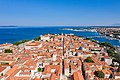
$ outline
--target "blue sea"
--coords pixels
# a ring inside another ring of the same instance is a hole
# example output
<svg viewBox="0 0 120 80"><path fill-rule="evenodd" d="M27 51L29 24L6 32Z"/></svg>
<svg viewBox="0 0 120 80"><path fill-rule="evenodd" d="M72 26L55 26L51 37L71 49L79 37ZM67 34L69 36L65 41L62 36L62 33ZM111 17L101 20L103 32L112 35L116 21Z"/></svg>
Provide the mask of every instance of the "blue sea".
<svg viewBox="0 0 120 80"><path fill-rule="evenodd" d="M67 26L63 27L65 26L60 27L56 26L58 27L53 26L55 27L48 26L50 27L0 27L0 44L7 43L14 43L14 42L22 40L27 39L31 40L36 37L43 34L49 34L47 33L58 34L63 33L67 34L72 33L77 36L83 36L84 38L89 37L93 37L92 39L98 40L100 42L109 42L115 46L120 46L120 44L119 40L111 40L107 38L103 37L102 38L100 37L94 37L97 36L101 36L101 34L97 32L83 31L66 30L63 30L63 28L67 28L69 27L66 27ZM80 27L78 28L82 29L85 27ZM71 26L70 28L75 28L73 25L73 27Z"/></svg>

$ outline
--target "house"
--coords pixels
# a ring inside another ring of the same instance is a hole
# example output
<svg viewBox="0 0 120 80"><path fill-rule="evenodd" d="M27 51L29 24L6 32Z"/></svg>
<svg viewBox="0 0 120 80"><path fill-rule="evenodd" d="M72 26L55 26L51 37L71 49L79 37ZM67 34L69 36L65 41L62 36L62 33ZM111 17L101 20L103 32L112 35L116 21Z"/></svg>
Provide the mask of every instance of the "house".
<svg viewBox="0 0 120 80"><path fill-rule="evenodd" d="M32 76L31 77L31 72L29 72L29 70L18 69L16 70L10 75L5 79L8 80L30 80Z"/></svg>
<svg viewBox="0 0 120 80"><path fill-rule="evenodd" d="M60 77L60 76L55 75L57 74L52 74L50 78L50 80L61 80Z"/></svg>
<svg viewBox="0 0 120 80"><path fill-rule="evenodd" d="M83 58L86 59L88 57L92 57L93 54L89 53L91 52L87 52L83 51L85 52L80 51L82 52L77 52L78 56Z"/></svg>
<svg viewBox="0 0 120 80"><path fill-rule="evenodd" d="M14 71L18 69L18 66L14 66L8 70L6 74L8 75L12 75L10 74L14 73Z"/></svg>
<svg viewBox="0 0 120 80"><path fill-rule="evenodd" d="M41 48L42 47L42 43L35 41L37 42L31 42L26 45L25 48L25 49L29 50L27 49L34 50L36 48Z"/></svg>
<svg viewBox="0 0 120 80"><path fill-rule="evenodd" d="M41 35L40 38L41 36L41 40L46 41L46 40L49 41L50 40L50 36L48 35L43 35L45 36Z"/></svg>
<svg viewBox="0 0 120 80"><path fill-rule="evenodd" d="M102 70L102 71L104 74L104 78L110 78L112 74L112 71L110 70Z"/></svg>
<svg viewBox="0 0 120 80"><path fill-rule="evenodd" d="M118 72L114 74L114 79L119 80L120 80L120 72Z"/></svg>
<svg viewBox="0 0 120 80"><path fill-rule="evenodd" d="M53 54L52 56L52 60L55 61L57 60L57 54Z"/></svg>
<svg viewBox="0 0 120 80"><path fill-rule="evenodd" d="M50 77L50 80L54 79L52 80L56 79L60 80L61 79L62 69L59 65L46 65L44 69L44 73L43 71L42 74L41 78L45 79L49 79ZM53 74L55 75L52 75ZM53 76L54 76L54 77L53 78ZM57 78L54 78L55 77Z"/></svg>
<svg viewBox="0 0 120 80"><path fill-rule="evenodd" d="M71 75L73 75L73 73L79 70L81 71L81 61L76 57L72 58L71 57L70 67L71 65L70 69L71 69L70 73L71 71Z"/></svg>
<svg viewBox="0 0 120 80"><path fill-rule="evenodd" d="M84 79L80 72L78 71L76 72L74 72L73 75L73 79L76 80L84 80Z"/></svg>
<svg viewBox="0 0 120 80"><path fill-rule="evenodd" d="M7 43L6 44L2 44L0 45L0 49L9 49L12 45L13 47L13 44Z"/></svg>
<svg viewBox="0 0 120 80"><path fill-rule="evenodd" d="M100 58L109 65L113 64L112 63L112 58L108 56L104 56L103 58Z"/></svg>
<svg viewBox="0 0 120 80"><path fill-rule="evenodd" d="M11 68L9 67L4 67L0 66L0 74L2 77L5 73L6 75L6 72Z"/></svg>
<svg viewBox="0 0 120 80"><path fill-rule="evenodd" d="M30 70L26 68L21 68L17 73L16 75L15 73L15 77L31 77L32 75L31 74L31 70Z"/></svg>
<svg viewBox="0 0 120 80"><path fill-rule="evenodd" d="M91 49L91 53L100 53L100 52L102 48L100 47L92 47Z"/></svg>

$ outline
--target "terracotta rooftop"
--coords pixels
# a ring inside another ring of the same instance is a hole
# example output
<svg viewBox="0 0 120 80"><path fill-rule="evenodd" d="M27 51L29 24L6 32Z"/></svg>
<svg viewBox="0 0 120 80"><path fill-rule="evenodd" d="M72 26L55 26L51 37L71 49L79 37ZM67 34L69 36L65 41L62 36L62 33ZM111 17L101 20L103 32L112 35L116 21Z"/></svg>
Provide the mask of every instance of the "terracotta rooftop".
<svg viewBox="0 0 120 80"><path fill-rule="evenodd" d="M0 67L0 72L1 72L7 68L5 67Z"/></svg>
<svg viewBox="0 0 120 80"><path fill-rule="evenodd" d="M73 73L74 80L84 80L84 79L80 72L78 71Z"/></svg>

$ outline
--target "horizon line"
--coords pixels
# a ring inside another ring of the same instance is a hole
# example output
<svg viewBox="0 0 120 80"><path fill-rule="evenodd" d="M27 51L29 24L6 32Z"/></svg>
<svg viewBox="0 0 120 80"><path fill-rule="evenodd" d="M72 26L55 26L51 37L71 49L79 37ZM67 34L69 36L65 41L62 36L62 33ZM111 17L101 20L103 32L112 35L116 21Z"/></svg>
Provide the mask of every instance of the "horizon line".
<svg viewBox="0 0 120 80"><path fill-rule="evenodd" d="M69 26L73 27L71 26L82 27L80 26L84 27L88 27L92 26L90 27L94 26L92 27L97 26L117 26L115 27L119 26L120 26L120 25L0 25L0 27L60 27L64 26L62 27L66 26L70 27Z"/></svg>

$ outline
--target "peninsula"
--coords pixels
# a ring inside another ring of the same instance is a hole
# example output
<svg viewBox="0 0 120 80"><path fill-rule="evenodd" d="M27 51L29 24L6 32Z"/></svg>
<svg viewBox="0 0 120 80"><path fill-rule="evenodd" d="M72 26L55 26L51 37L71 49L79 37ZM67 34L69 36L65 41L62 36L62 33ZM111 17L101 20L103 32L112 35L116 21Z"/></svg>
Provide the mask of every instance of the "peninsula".
<svg viewBox="0 0 120 80"><path fill-rule="evenodd" d="M105 80L107 79L116 80L120 79L120 58L116 52L114 46L108 43L98 43L95 41L76 36L73 34L44 34L46 35L41 35L32 40L24 40L13 44L9 43L3 44L0 45L0 80L101 80L99 79Z"/></svg>
<svg viewBox="0 0 120 80"><path fill-rule="evenodd" d="M103 34L110 37L118 39L120 39L120 27L115 27L117 28L112 27L110 28L97 28L96 30L102 34Z"/></svg>

